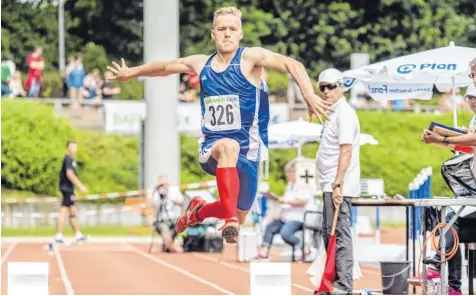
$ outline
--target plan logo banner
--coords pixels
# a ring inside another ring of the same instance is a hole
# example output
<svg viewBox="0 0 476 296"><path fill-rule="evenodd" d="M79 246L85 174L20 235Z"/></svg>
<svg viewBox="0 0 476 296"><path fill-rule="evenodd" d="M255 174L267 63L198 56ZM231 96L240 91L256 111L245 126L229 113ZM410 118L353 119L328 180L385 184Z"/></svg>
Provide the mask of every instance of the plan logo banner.
<svg viewBox="0 0 476 296"><path fill-rule="evenodd" d="M436 63L424 63L420 64L406 64L400 65L396 68L396 72L403 75L408 74L410 74L414 72L426 72L445 71L449 72L450 71L456 71L457 69L457 64L451 63L444 63L440 64Z"/></svg>

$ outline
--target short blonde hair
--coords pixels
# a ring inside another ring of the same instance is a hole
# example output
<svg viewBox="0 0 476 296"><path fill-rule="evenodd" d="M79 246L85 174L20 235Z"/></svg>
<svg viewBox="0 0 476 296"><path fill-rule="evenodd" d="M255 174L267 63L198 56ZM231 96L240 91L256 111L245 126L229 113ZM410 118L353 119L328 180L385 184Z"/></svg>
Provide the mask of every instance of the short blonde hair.
<svg viewBox="0 0 476 296"><path fill-rule="evenodd" d="M215 23L215 20L218 16L227 15L229 14L237 16L240 20L241 22L242 13L238 8L234 7L222 7L215 11L214 16L213 23Z"/></svg>

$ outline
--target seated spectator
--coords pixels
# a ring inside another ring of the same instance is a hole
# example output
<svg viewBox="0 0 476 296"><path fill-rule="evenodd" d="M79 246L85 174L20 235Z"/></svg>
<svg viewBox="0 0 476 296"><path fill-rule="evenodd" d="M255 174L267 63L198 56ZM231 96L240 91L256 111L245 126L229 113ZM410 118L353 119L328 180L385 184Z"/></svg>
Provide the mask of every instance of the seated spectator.
<svg viewBox="0 0 476 296"><path fill-rule="evenodd" d="M8 96L11 98L20 97L25 97L27 94L23 86L21 79L21 73L17 70L10 79L8 83L8 86L10 93Z"/></svg>
<svg viewBox="0 0 476 296"><path fill-rule="evenodd" d="M94 69L93 71L85 76L83 85L84 87L84 94L86 98L87 99L91 99L96 101L100 101L102 99L102 95L101 86L103 82L102 82L99 70L98 69Z"/></svg>
<svg viewBox="0 0 476 296"><path fill-rule="evenodd" d="M174 243L177 234L175 231L175 223L182 211L183 201L183 197L178 190L172 192L169 187L168 177L164 176L160 176L158 179L158 183L154 186L149 197L149 204L151 204L154 211L154 218L155 216L154 227L155 231L162 236L163 242L163 249L167 252L184 252L181 247Z"/></svg>
<svg viewBox="0 0 476 296"><path fill-rule="evenodd" d="M284 195L280 200L282 203L280 217L267 225L264 236L262 245L258 253L257 259L267 259L272 245L273 239L276 234L280 234L283 240L292 246L297 247L301 243L301 239L294 234L303 229L304 214L308 205L313 199L311 192L298 189L296 185L296 162L293 161L286 165L286 174L287 184ZM304 255L305 256L310 254L309 248L306 248L307 250Z"/></svg>
<svg viewBox="0 0 476 296"><path fill-rule="evenodd" d="M104 78L105 80L101 88L102 95L102 99L113 99L115 95L117 95L121 93L121 88L119 87L114 87L114 85L112 81L111 80L114 75L111 71L105 71L104 74Z"/></svg>

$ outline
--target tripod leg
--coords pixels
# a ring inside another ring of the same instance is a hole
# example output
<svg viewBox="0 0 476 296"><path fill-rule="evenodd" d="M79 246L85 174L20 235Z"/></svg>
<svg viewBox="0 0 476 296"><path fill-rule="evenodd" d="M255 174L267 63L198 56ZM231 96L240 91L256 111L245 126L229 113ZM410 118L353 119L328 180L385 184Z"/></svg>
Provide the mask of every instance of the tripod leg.
<svg viewBox="0 0 476 296"><path fill-rule="evenodd" d="M152 253L153 248L154 238L156 232L154 228L152 232L151 240L149 248L149 251L147 252Z"/></svg>

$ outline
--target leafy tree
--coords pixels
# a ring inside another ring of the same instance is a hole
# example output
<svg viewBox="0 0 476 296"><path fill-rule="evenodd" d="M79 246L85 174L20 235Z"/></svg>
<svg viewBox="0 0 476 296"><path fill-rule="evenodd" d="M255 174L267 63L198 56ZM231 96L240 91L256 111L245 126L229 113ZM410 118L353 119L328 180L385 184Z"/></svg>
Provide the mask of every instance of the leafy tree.
<svg viewBox="0 0 476 296"><path fill-rule="evenodd" d="M44 50L44 57L47 71L58 68L58 10L54 0L23 1L7 0L3 0L2 5L1 19L2 33L1 40L2 52L11 52L14 57L14 61L18 68L23 71L27 70L25 59L27 55L31 53L35 46L42 46ZM73 24L67 13L65 13L65 29L66 51L72 51L78 49L78 39L73 36L69 35L67 31Z"/></svg>
<svg viewBox="0 0 476 296"><path fill-rule="evenodd" d="M86 46L87 43L91 42L105 48L111 60L123 57L134 64L142 62L143 52L143 1L113 0L67 0L65 4L65 11L68 11L74 23L68 30L71 35L78 37L81 41L81 46Z"/></svg>

